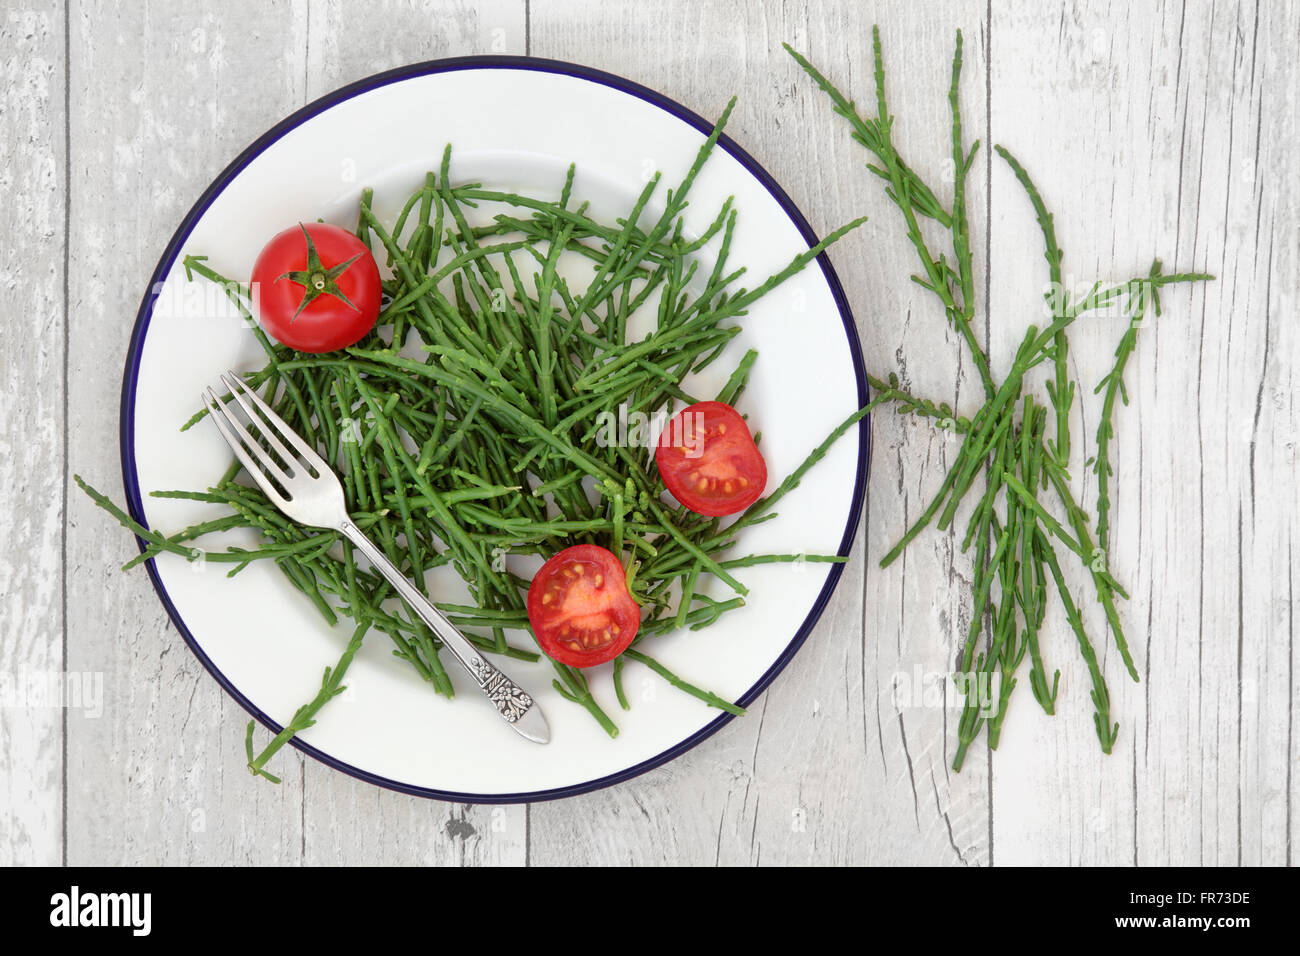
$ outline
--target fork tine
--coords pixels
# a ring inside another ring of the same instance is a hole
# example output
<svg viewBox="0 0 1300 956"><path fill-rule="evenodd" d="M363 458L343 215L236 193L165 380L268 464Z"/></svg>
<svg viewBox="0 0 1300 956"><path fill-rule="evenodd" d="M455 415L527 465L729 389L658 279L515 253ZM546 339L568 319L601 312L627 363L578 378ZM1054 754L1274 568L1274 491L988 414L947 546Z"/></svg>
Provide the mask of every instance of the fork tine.
<svg viewBox="0 0 1300 956"><path fill-rule="evenodd" d="M272 416L272 420L268 424L249 400L247 396L253 393L251 389L242 389L236 386L244 383L231 372L221 374L221 380L242 408L252 424L256 425L260 433L279 456L284 464L286 473L292 475L301 469L299 463L277 435L288 431L283 422ZM259 400L258 407L263 406Z"/></svg>
<svg viewBox="0 0 1300 956"><path fill-rule="evenodd" d="M269 471L284 485L288 480L271 458L248 434L243 425L234 418L219 399L213 389L209 387L204 390L202 396L213 420L227 443L246 470L270 500L282 509L288 501L271 481L263 467Z"/></svg>
<svg viewBox="0 0 1300 956"><path fill-rule="evenodd" d="M248 406L244 401L244 397L251 401L260 411L263 417L281 438L293 445L305 462L313 467L320 475L332 470L318 453L293 429L288 426L253 389L246 384L241 377L229 371L222 375L223 382L238 397L247 412Z"/></svg>

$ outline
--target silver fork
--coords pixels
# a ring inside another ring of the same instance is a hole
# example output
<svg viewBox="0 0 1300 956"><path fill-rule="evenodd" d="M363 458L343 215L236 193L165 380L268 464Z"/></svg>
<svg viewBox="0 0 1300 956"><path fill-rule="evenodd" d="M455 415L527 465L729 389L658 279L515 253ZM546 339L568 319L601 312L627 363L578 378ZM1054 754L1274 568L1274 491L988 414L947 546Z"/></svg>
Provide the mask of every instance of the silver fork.
<svg viewBox="0 0 1300 956"><path fill-rule="evenodd" d="M466 669L500 714L521 736L538 743L549 742L549 725L534 699L486 659L357 527L348 514L342 484L329 465L260 398L240 377L228 371L221 376L222 383L280 461L263 447L229 406L221 402L211 387L205 389L202 397L216 425L236 456L272 503L288 517L301 524L338 531L347 537L389 582Z"/></svg>

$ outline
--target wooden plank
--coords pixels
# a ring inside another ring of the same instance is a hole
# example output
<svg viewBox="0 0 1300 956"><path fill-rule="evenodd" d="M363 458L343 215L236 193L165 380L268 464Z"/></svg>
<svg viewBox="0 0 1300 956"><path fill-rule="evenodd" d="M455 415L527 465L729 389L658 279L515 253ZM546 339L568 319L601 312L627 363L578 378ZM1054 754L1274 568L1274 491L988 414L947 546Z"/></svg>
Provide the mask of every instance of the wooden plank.
<svg viewBox="0 0 1300 956"><path fill-rule="evenodd" d="M1285 862L1289 818L1294 646L1288 631L1294 531L1295 335L1280 318L1294 283L1295 243L1281 238L1296 216L1297 191L1291 179L1273 174L1298 144L1292 46L1297 35L1296 12L1280 5L1239 3L1125 7L1073 2L994 9L992 132L1035 174L1056 217L1068 286L1144 273L1157 253L1170 268L1204 268L1218 276L1216 283L1165 293L1163 318L1148 320L1126 378L1132 404L1117 415L1113 569L1134 595L1121 610L1143 683L1129 682L1098 613L1086 619L1103 656L1121 736L1112 757L1101 756L1091 724L1087 676L1057 614L1052 655L1063 668L1060 715L1010 722L993 779L996 861L1010 863L1248 864ZM999 166L993 178L995 315L1022 315L1046 283L1033 216L1009 171ZM1072 368L1084 393L1075 416L1076 483L1092 511L1096 479L1082 464L1083 435L1092 454L1099 402L1090 392L1108 368L1126 321L1121 316L1082 322L1071 338ZM1076 594L1091 591L1076 574Z"/></svg>
<svg viewBox="0 0 1300 956"><path fill-rule="evenodd" d="M453 805L381 791L308 761L309 772L304 783L304 863L337 864L523 864L526 852L526 807ZM378 17L372 5L340 2L308 5L306 87L308 100L379 71L408 63L450 56L491 53L524 54L525 21L523 0L494 0L476 3L459 1L432 5L384 4Z"/></svg>
<svg viewBox="0 0 1300 956"><path fill-rule="evenodd" d="M1005 146L1026 166L1054 214L1068 291L1096 278L1121 280L1150 265L1149 249L1161 244L1127 214L1115 216L1111 192L1122 190L1125 204L1162 185L1147 166L1151 131L1143 131L1122 161L1110 153L1128 137L1096 127L1115 102L1149 86L1142 69L1124 73L1104 39L1125 33L1116 22L1105 23L1104 38L1095 21L1077 22L1075 10L1066 4L996 11L992 28L991 143ZM1119 863L1131 861L1134 811L1131 780L1134 731L1145 719L1095 605L1094 593L1072 558L1056 547L1110 688L1112 718L1122 725L1114 755L1103 755L1092 722L1089 675L1055 592L1050 590L1046 626L1039 640L1049 676L1059 667L1061 678L1055 716L1046 716L1029 691L1027 660L1002 735L993 775L995 863ZM997 316L997 367L1004 376L1027 324L1050 322L1042 298L1048 282L1043 238L1027 196L1002 158L993 155L991 268L995 278L992 315ZM1077 477L1075 493L1091 514L1095 509L1096 482L1082 463L1095 446L1096 405L1092 390L1109 365L1115 342L1125 328L1122 318L1088 318L1071 329L1071 370L1081 380L1073 406L1071 471ZM1132 586L1129 523L1136 501L1122 474L1116 484L1114 572ZM1118 460L1128 463L1119 443L1140 432L1140 406L1119 411ZM1035 399L1046 403L1045 370L1031 379ZM1150 31L1155 25L1135 12L1125 30ZM1144 629L1129 605L1123 615L1135 639ZM1143 243L1140 255L1132 246L1137 231ZM1127 377L1136 386L1135 368Z"/></svg>
<svg viewBox="0 0 1300 956"><path fill-rule="evenodd" d="M490 52L503 36L509 52L522 52L523 4L390 6L379 20L347 5L267 5L248 1L209 11L74 3L72 15L72 262L71 408L70 439L75 464L93 484L121 500L116 447L120 371L135 309L161 248L201 190L249 141L310 98L383 67L453 53ZM186 863L515 862L523 859L524 809L463 808L399 795L365 786L287 750L275 761L286 782L279 788L248 776L241 751L246 714L225 695L182 645L143 573L122 576L115 566L132 552L131 542L113 522L76 491L69 507L70 667L106 675L105 717L69 727L69 858L72 863Z"/></svg>
<svg viewBox="0 0 1300 956"><path fill-rule="evenodd" d="M0 865L59 865L63 854L62 745L65 711L59 704L62 688L80 689L64 682L62 555L65 408L63 404L65 156L64 17L60 3L45 2L0 14L0 164L7 185L0 220L6 238L0 253L0 362L6 387L0 401L0 487L5 488L4 555L0 560L0 594L4 595L5 611L0 621L0 783Z"/></svg>
<svg viewBox="0 0 1300 956"><path fill-rule="evenodd" d="M877 746L890 783L888 820L880 823L881 836L896 845L894 861L987 866L992 860L987 753L974 746L959 774L951 770L961 701L949 679L968 633L972 600L972 555L961 553L955 531L925 530L888 569L878 563L931 501L960 446L953 433L886 411L876 416L873 433L870 554L866 608L867 640L876 640ZM949 17L919 19L911 6L879 14L895 139L909 162L927 179L946 208L953 202L951 115L948 98L956 30L962 29L964 61L960 97L966 144L983 136L989 56L985 5L946 7ZM881 185L859 165L855 173L869 182L877 226L863 260L870 269L859 301L872 304L875 319L862 329L874 375L896 372L904 387L958 406L982 393L979 375L959 334L948 323L934 296L909 280L921 267L915 250L905 238L902 216L881 194ZM975 259L976 316L989 314L985 271L987 167L977 162L966 179L967 205ZM854 51L861 77L854 91L859 102L872 100L870 48L863 39ZM935 228L927 231L931 251L951 249L951 241Z"/></svg>
<svg viewBox="0 0 1300 956"><path fill-rule="evenodd" d="M1295 43L1300 37L1300 13L1292 4L1244 4L1229 13L1225 26L1214 20L1195 38L1214 68L1199 76L1201 96L1214 102L1214 121L1207 124L1207 144L1216 147L1215 180L1228 183L1221 198L1207 189L1205 233L1223 236L1219 259L1210 268L1224 277L1206 317L1211 327L1222 314L1234 319L1215 330L1228 361L1217 383L1206 393L1209 405L1224 391L1230 396L1213 421L1229 439L1218 476L1234 490L1237 524L1236 602L1231 594L1221 626L1206 630L1207 641L1222 633L1237 637L1236 671L1214 681L1226 689L1228 709L1236 703L1236 739L1201 747L1205 760L1212 761L1221 748L1237 750L1236 780L1227 782L1226 814L1220 811L1217 832L1236 832L1235 862L1247 865L1293 864L1292 830L1299 791L1295 785L1296 751L1297 648L1294 628L1295 582L1300 579L1300 505L1295 488L1300 417L1295 398L1300 391L1300 337L1290 316L1300 287L1300 249L1294 227L1300 220L1300 187L1293 176L1279 174L1300 146L1300 89L1296 78ZM1213 513L1224 502L1213 483L1206 486L1205 513ZM1234 846L1229 838L1220 852L1202 854L1205 859L1232 864ZM1231 78L1227 103L1219 92L1218 78ZM1155 802L1149 790L1144 808L1150 821ZM1210 546L1221 539L1217 528L1206 531ZM1231 577L1231 553L1218 555ZM1207 430L1207 444L1218 443Z"/></svg>
<svg viewBox="0 0 1300 956"><path fill-rule="evenodd" d="M71 9L72 263L69 404L79 412L69 426L75 466L87 480L121 502L123 496L118 461L118 399L121 371L134 314L158 256L177 224L207 183L243 146L303 99L303 66L284 57L294 21L285 7L267 11L261 4L231 4L219 15L198 16L178 9L73 3ZM68 728L69 862L76 864L284 863L301 856L301 787L259 787L243 767L240 743L246 715L220 689L183 645L145 575L117 570L135 547L115 522L74 489L69 504L69 653L72 666L105 673L108 699L103 719ZM259 76L259 96L249 97L244 86L251 75ZM280 765L290 779L302 772L287 760Z"/></svg>
<svg viewBox="0 0 1300 956"><path fill-rule="evenodd" d="M867 525L830 608L803 650L747 716L674 763L624 785L576 800L532 807L529 860L538 863L642 863L981 862L987 860L986 776L979 765L956 777L946 771L954 713L908 699L897 709L891 690L896 674L946 677L962 627L962 564L941 541L931 542L883 575L874 564L901 531L905 512L935 485L948 446L943 440L913 441L913 428L884 413L873 423L874 448ZM876 220L833 251L874 370L909 372L895 356L927 353L945 332L943 322L906 277L914 268L883 193L825 100L779 46L787 39L861 99L870 97L870 17L858 4L614 4L533 2L530 33L533 53L609 70L652 87L705 115L716 115L732 92L741 94L728 131L784 185L821 234L864 211ZM947 63L955 27L965 25L971 37L969 108L982 113L984 58L977 39L985 6L972 3L923 15L912 6L892 3L870 13L881 22L895 63ZM899 65L892 88L894 112L909 120L900 134L923 170L937 180L948 152L944 111L948 70L906 71ZM910 378L920 387L970 388L969 371L928 361ZM945 594L944 606L932 606L935 593Z"/></svg>

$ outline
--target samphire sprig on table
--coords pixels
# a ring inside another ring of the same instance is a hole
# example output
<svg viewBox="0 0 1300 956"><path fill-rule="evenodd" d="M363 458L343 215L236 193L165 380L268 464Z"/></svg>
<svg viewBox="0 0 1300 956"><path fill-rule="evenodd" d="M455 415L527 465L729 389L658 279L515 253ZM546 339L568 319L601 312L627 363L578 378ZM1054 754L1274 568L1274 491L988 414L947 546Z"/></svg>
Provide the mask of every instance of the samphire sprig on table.
<svg viewBox="0 0 1300 956"><path fill-rule="evenodd" d="M624 560L630 590L644 612L636 640L611 668L613 694L623 709L631 707L621 681L625 658L641 663L671 685L720 710L743 715L743 708L678 676L648 653L648 639L672 630L703 628L742 605L748 591L732 572L741 567L780 562L842 562L836 555L734 553L745 529L776 516L774 508L870 409L853 410L774 491L731 519L707 518L665 501L651 446L601 441L601 416L647 414L697 400L690 377L723 356L748 308L865 220L844 225L751 289L737 285L745 270L728 263L737 216L729 198L701 235L688 239L683 218L692 184L713 150L734 104L733 99L657 217L646 212L661 178L655 174L624 218L606 226L572 200L574 168L570 167L558 201L487 189L476 183L452 185L449 149L388 227L372 212L370 191L362 194L356 233L388 262L383 308L374 332L344 351L312 356L270 341L254 319L252 290L219 274L200 254L184 258L187 278L219 282L265 351L266 365L245 376L282 418L337 467L354 520L420 588L434 568L450 564L466 582L473 605L437 604L482 651L535 661L537 653L507 643L506 630L528 630L525 596L530 582L510 568L505 555L551 555L571 544L599 544ZM250 723L246 740L249 768L271 780L266 761L294 735L312 726L322 706L343 691L342 680L368 631L386 633L396 654L442 695L454 694L435 637L337 533L301 527L281 515L259 490L241 481L237 462L209 490L154 493L224 506L213 518L169 536L145 528L78 477L85 492L141 538L145 550L128 567L165 552L232 565L232 576L257 560L271 560L331 625L344 614L355 626L337 665L325 669L319 690L259 755ZM591 690L591 674L553 661L555 691L584 708L613 737L618 728ZM253 528L263 538L258 548L199 551L195 539L236 528ZM735 405L746 388L757 354L745 352L716 398ZM558 266L565 253L592 261L587 287L572 289ZM642 309L657 311L652 332L631 341L628 322ZM507 208L486 225L470 226L467 210L486 203ZM710 576L731 591L715 599L703 585ZM709 243L713 259L707 276L695 277Z"/></svg>
<svg viewBox="0 0 1300 956"><path fill-rule="evenodd" d="M961 445L934 499L880 562L887 567L928 524L947 530L973 487L983 479L962 539L963 552L976 545L970 624L954 675L965 696L952 767L959 771L971 744L986 724L990 749L996 749L1019 665L1028 653L1031 691L1047 715L1056 712L1060 670L1049 679L1042 649L1048 590L1056 591L1090 676L1095 728L1103 750L1110 754L1119 731L1097 654L1062 571L1058 546L1080 562L1106 618L1114 643L1132 679L1139 680L1114 601L1128 597L1109 572L1112 442L1117 398L1127 404L1122 375L1136 343L1136 330L1152 309L1160 313L1160 290L1170 284L1213 279L1205 273L1164 273L1157 259L1146 274L1110 286L1098 283L1085 295L1071 300L1061 286L1061 254L1051 214L1024 167L1002 146L995 147L1024 188L1041 228L1049 270L1051 321L1044 329L1029 325L1006 375L999 383L974 332L976 297L964 185L980 143L964 146L958 93L962 61L962 35L957 33L949 94L952 122L953 202L948 209L899 154L893 141L879 31L873 30L875 117L868 118L804 57L787 45L786 50L829 97L835 112L849 122L853 139L876 157L867 168L884 181L887 194L901 212L906 233L916 250L921 270L911 278L936 296L969 351L981 379L985 402L971 418L958 417L947 404L913 396L900 387L896 376L869 379L877 393L872 404L893 403L899 411L927 418L961 436ZM1116 351L1116 362L1096 387L1105 392L1092 464L1098 485L1095 525L1074 497L1070 473L1070 414L1075 388L1067 364L1069 326L1082 315L1121 303L1130 321ZM1038 364L1052 362L1045 403L1028 390L1026 377ZM931 219L949 234L951 251L936 253L923 234L920 219ZM991 710L984 699L997 678L998 698Z"/></svg>

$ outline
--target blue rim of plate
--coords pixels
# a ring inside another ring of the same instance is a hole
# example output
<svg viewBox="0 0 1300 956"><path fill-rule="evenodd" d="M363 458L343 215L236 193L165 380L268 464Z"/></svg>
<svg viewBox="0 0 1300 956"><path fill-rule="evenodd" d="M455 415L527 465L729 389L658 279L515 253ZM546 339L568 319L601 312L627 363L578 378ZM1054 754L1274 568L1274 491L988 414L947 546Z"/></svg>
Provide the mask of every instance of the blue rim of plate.
<svg viewBox="0 0 1300 956"><path fill-rule="evenodd" d="M120 415L120 447L125 491L130 515L147 528L134 456L135 395L143 345L149 328L154 302L153 291L165 280L190 233L219 194L264 150L295 128L340 103L361 94L408 79L441 73L480 69L499 69L548 72L590 81L636 97L671 114L707 136L715 125L668 97L617 75L567 62L533 57L480 55L427 61L376 74L333 91L296 111L259 137L222 171L197 200L172 237L151 278L134 325L124 370ZM723 712L717 718L666 751L626 769L595 779L550 790L500 794L474 794L421 787L380 776L342 761L294 737L289 744L334 769L377 786L407 794L460 803L497 804L537 802L584 794L630 780L691 750L734 718ZM276 735L283 729L239 691L211 661L191 633L162 582L153 558L144 565L165 609L192 652L225 691L262 725ZM737 702L744 707L753 702L786 666L811 634L846 566L836 562L803 623L778 659ZM716 144L732 156L768 190L811 248L820 239L789 196L753 157L724 133ZM856 327L846 296L825 251L816 259L833 297L845 328L858 387L859 408L869 401L864 362ZM869 455L869 417L859 421L859 451L851 511L838 553L847 557L858 528L865 496ZM137 545L143 553L147 544L137 537Z"/></svg>

